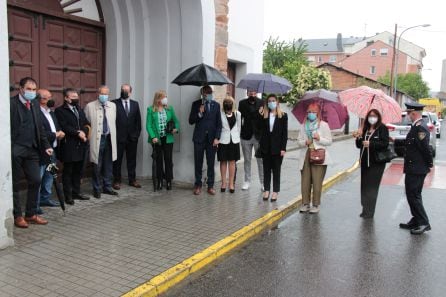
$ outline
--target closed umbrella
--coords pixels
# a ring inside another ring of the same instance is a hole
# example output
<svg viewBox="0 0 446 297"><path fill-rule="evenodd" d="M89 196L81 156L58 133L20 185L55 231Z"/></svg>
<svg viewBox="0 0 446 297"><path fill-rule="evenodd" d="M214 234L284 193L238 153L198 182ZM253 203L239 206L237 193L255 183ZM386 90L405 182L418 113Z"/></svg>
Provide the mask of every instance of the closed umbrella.
<svg viewBox="0 0 446 297"><path fill-rule="evenodd" d="M292 84L286 79L272 74L266 73L249 73L242 78L236 88L255 90L259 93L264 93L285 94L292 89Z"/></svg>
<svg viewBox="0 0 446 297"><path fill-rule="evenodd" d="M58 175L58 170L59 170L56 164L56 163L53 162L48 165L46 169L53 177L53 184L56 191L56 194L58 199L60 203L60 206L64 213L65 215L65 199L63 190L61 184L57 181Z"/></svg>
<svg viewBox="0 0 446 297"><path fill-rule="evenodd" d="M176 77L176 78L171 82L180 86L186 85L199 86L214 85L218 85L233 84L233 82L218 70L206 64L202 63L195 66L189 68L185 70Z"/></svg>

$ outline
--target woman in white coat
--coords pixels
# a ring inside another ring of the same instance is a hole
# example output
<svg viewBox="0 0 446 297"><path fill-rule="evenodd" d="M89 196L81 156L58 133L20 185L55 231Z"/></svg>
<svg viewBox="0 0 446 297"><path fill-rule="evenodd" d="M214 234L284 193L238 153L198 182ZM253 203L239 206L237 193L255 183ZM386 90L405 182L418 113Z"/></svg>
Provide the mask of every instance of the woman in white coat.
<svg viewBox="0 0 446 297"><path fill-rule="evenodd" d="M299 159L299 167L301 171L301 182L302 204L299 212L309 212L314 214L319 212L320 210L322 187L323 181L326 173L327 167L331 162L329 153L327 148L332 142L332 138L330 129L327 123L321 120L321 109L319 104L313 103L308 106L307 111L307 118L300 128L299 137L298 142L300 146L306 146L306 150L301 150L301 155ZM319 164L310 160L310 151L320 149L325 149L325 158L323 162ZM313 194L311 198L311 193Z"/></svg>
<svg viewBox="0 0 446 297"><path fill-rule="evenodd" d="M221 192L225 192L226 190L227 183L229 183L229 192L234 194L235 190L234 180L235 182L235 169L236 163L240 158L240 142L241 120L241 113L235 109L235 100L231 97L226 97L223 102L223 109L221 112L222 129L217 154L217 158L220 163L221 179L222 179L221 186ZM227 171L229 171L229 182L227 182Z"/></svg>

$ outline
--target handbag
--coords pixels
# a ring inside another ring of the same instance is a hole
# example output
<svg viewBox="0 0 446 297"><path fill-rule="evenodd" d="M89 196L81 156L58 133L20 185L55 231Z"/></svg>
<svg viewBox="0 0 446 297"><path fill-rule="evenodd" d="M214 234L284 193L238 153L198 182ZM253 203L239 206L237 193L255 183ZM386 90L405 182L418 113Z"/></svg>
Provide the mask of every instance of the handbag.
<svg viewBox="0 0 446 297"><path fill-rule="evenodd" d="M175 129L175 124L173 120L171 120L167 122L166 127L166 133L171 134L173 134L173 130Z"/></svg>
<svg viewBox="0 0 446 297"><path fill-rule="evenodd" d="M397 154L389 147L385 150L376 152L375 161L378 163L386 163L390 162L397 157Z"/></svg>
<svg viewBox="0 0 446 297"><path fill-rule="evenodd" d="M324 163L325 161L325 149L319 148L321 149L310 149L310 162L311 164L320 165Z"/></svg>

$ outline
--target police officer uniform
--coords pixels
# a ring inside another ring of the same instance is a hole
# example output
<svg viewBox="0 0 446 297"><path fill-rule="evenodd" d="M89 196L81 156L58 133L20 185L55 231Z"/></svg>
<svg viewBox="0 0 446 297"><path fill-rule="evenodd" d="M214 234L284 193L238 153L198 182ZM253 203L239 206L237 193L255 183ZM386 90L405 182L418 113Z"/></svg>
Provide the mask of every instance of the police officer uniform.
<svg viewBox="0 0 446 297"><path fill-rule="evenodd" d="M421 234L431 229L428 217L424 208L421 194L425 178L433 166L433 158L429 146L430 132L421 117L413 123L409 132L406 137L406 150L404 159L405 189L408 202L412 216L411 220L407 223L400 224L401 229L411 229L411 234ZM423 111L424 105L416 103L406 103L407 112L416 111Z"/></svg>

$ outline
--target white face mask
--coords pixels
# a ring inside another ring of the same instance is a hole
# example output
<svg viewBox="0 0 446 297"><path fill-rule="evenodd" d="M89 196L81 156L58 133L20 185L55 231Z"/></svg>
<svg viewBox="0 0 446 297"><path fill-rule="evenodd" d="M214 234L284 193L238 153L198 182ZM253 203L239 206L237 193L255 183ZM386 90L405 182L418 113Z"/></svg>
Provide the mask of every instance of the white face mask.
<svg viewBox="0 0 446 297"><path fill-rule="evenodd" d="M168 100L167 97L165 97L161 100L161 104L163 105L167 105L168 104Z"/></svg>
<svg viewBox="0 0 446 297"><path fill-rule="evenodd" d="M374 125L378 122L378 118L374 116L369 116L368 119L369 124Z"/></svg>

